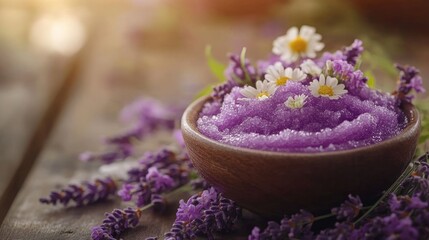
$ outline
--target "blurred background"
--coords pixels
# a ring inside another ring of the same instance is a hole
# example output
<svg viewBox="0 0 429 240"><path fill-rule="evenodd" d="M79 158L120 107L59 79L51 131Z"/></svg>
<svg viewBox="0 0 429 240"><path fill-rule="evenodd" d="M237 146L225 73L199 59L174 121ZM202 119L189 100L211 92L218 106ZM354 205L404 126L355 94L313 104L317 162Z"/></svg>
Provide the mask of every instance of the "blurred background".
<svg viewBox="0 0 429 240"><path fill-rule="evenodd" d="M18 188L49 138L50 130L55 128L55 137L50 140L50 146L59 152L73 145L73 154L97 146L101 137L116 132L122 127L117 120L117 114L121 107L142 95L153 97L169 103L187 105L202 88L216 81L207 67L204 50L207 45L211 46L214 57L226 64L228 60L226 53L239 51L246 46L248 55L253 60L266 57L270 54L274 38L285 33L290 26L313 25L322 36L327 50L333 51L350 44L356 38L364 40L364 46L369 52L364 55L363 64L376 78L376 86L386 91L393 91L398 75L392 64L396 62L413 65L420 69L426 88L429 88L429 19L429 0L347 0L252 0L242 1L218 0L0 0L0 196L9 190ZM424 96L419 99L420 105L426 105Z"/></svg>

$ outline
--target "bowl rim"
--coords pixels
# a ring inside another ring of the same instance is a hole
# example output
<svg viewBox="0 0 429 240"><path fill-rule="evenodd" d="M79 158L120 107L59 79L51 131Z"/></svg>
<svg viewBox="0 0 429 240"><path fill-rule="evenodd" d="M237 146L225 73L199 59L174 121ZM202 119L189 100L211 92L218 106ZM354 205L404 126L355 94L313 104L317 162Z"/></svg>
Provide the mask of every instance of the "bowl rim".
<svg viewBox="0 0 429 240"><path fill-rule="evenodd" d="M307 158L315 158L340 155L362 153L381 147L389 145L395 145L401 142L405 139L412 137L415 133L420 131L421 119L420 114L413 104L407 102L403 102L400 107L407 117L409 121L404 129L402 129L400 133L390 138L377 143L366 146L343 150L320 152L287 152L277 151L261 150L235 146L219 142L206 136L199 131L196 122L191 122L192 118L192 113L196 113L196 121L205 103L212 99L210 96L204 96L195 100L187 107L182 116L181 123L181 128L182 132L187 131L196 136L201 140L215 147L232 151L237 151L244 153L255 155L260 155L277 157L292 156ZM411 119L407 116L409 115Z"/></svg>

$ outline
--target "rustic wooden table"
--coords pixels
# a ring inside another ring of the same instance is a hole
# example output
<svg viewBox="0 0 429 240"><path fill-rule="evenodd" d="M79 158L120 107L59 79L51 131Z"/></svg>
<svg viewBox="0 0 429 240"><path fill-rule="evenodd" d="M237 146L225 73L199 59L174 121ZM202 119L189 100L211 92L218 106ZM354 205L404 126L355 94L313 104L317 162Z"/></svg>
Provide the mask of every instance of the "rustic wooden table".
<svg viewBox="0 0 429 240"><path fill-rule="evenodd" d="M213 80L204 60L204 46L211 43L216 57L226 62L225 52L238 51L244 46L248 47L251 57L265 57L270 50L272 38L284 33L288 26L304 22L318 26L326 37L326 44L334 47L349 44L355 36L366 36L385 40L383 48L401 62L413 64L422 69L423 78L429 77L427 36L403 35L386 31L381 33L367 25L345 17L344 23L330 28L331 20L318 17L297 13L295 5L288 7L280 6L271 18L262 16L247 18L206 17L203 13L169 1L137 1L126 3L119 1L66 1L62 4L27 4L3 0L0 15L2 33L0 37L0 192L0 239L89 239L91 227L100 223L104 213L122 206L119 200L105 202L86 207L74 208L53 207L39 204L38 199L46 195L57 186L73 181L89 179L98 166L79 162L77 157L81 151L101 149L101 138L118 132L124 128L117 119L117 114L123 105L143 95L154 97L168 103L179 103L185 105L190 102L197 91ZM86 42L78 52L68 56L36 48L28 37L38 19L50 14L71 14L79 20L86 33ZM124 239L143 239L150 236L161 236L170 229L175 216L176 202L181 198L186 198L187 194L174 196L168 211L161 216L148 212L143 215L140 227L123 235ZM252 224L245 225L230 237L245 240ZM145 143L143 149L156 150L163 140L152 140ZM388 89L393 86L394 81L387 81L379 86Z"/></svg>

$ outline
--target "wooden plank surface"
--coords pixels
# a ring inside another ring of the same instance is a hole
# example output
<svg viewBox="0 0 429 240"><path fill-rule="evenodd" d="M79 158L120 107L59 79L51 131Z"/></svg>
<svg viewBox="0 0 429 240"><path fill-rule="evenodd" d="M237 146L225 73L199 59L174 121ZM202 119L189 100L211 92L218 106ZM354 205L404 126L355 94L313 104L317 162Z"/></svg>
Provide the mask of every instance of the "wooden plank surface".
<svg viewBox="0 0 429 240"><path fill-rule="evenodd" d="M212 80L209 74L203 55L205 44L213 41L213 37L220 32L227 33L224 45L215 45L225 53L229 43L228 39L234 39L234 30L221 28L208 34L200 25L201 31L206 34L199 36L185 36L192 38L193 42L184 41L181 37L173 44L167 41L154 41L154 39L173 39L188 33L187 27L167 32L159 32L150 29L142 33L149 39L121 39L116 42L102 40L109 34L114 38L123 36L112 36L112 28L100 29L94 39L94 44L82 65L79 83L72 97L66 106L50 140L40 156L36 165L16 199L7 217L0 228L0 239L36 239L88 239L90 232L90 227L99 224L103 218L104 212L110 212L113 208L122 206L118 200L77 209L46 206L38 203L40 197L48 194L55 186L73 181L90 179L97 166L85 164L77 160L78 153L87 150L100 150L100 138L117 132L123 128L117 120L117 113L123 105L142 95L148 95L170 103L189 103L199 89ZM143 214L141 226L124 236L128 239L138 239L151 236L161 236L171 228L179 198L172 199L173 204L166 215ZM132 48L125 46L130 41L143 41L143 45L137 47L141 54L137 56ZM148 142L146 148L156 150L161 144L153 140ZM253 27L243 29L243 34L250 35L255 34ZM118 19L110 15L112 25L117 24ZM240 24L236 24L235 29L243 28ZM254 41L254 45L261 43Z"/></svg>
<svg viewBox="0 0 429 240"><path fill-rule="evenodd" d="M0 150L1 154L0 163L0 223L28 172L35 157L33 153L36 147L35 142L39 143L39 149L43 144L42 136L47 132L39 132L39 140L34 137L42 121L49 125L47 121L42 120L51 101L62 85L69 59L59 55L37 50L28 40L26 34L30 31L35 13L33 9L7 5L2 7L0 14L1 23L0 30L0 112ZM30 146L33 145L33 151Z"/></svg>
<svg viewBox="0 0 429 240"><path fill-rule="evenodd" d="M100 223L104 213L125 206L118 199L81 208L71 208L53 207L39 204L37 200L59 185L90 179L97 170L97 164L86 164L76 160L79 153L86 150L102 150L100 138L116 133L124 128L117 120L117 113L123 105L142 95L154 97L168 103L180 103L187 104L198 90L206 84L215 80L209 74L204 60L203 51L206 44L212 44L216 56L226 62L223 52L239 51L242 46L247 46L251 56L264 57L266 52L270 51L272 38L281 33L290 24L280 19L274 21L256 20L232 20L224 22L196 19L191 16L186 16L186 11L177 13L170 8L154 7L150 20L141 14L142 9L134 6L125 8L110 8L92 18L93 23L98 29L91 46L80 63L82 67L77 75L78 84L66 104L50 139L38 158L37 162L19 193L0 229L0 239L89 239L91 227ZM124 235L124 239L143 239L150 236L160 236L171 228L178 199L188 196L183 194L174 197L168 211L163 215L155 215L149 211L144 213L140 226ZM429 69L425 64L429 51L412 50L413 56L401 55L404 62L411 61L423 70L424 76L429 76ZM160 137L144 143L143 149L156 149L165 141ZM328 42L338 45L349 44L349 34L345 36L327 38ZM233 238L245 239L249 229L247 225L244 231L237 232ZM412 49L417 49L425 44L427 38L421 38Z"/></svg>

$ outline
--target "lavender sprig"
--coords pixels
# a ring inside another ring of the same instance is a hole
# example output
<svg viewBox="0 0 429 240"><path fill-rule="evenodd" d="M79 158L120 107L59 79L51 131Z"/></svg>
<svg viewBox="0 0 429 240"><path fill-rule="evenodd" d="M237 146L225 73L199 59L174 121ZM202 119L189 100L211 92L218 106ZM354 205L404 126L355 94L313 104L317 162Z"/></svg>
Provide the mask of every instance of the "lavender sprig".
<svg viewBox="0 0 429 240"><path fill-rule="evenodd" d="M236 86L253 85L256 83L258 76L255 67L251 65L250 60L239 55L235 54L230 54L229 56L230 62L224 73L227 79L225 83L214 87L211 95L215 100L222 101L224 96L230 92L231 92L232 88Z"/></svg>
<svg viewBox="0 0 429 240"><path fill-rule="evenodd" d="M319 66L323 66L327 61L332 60L330 61L340 60L345 61L349 64L355 67L364 50L363 45L361 40L356 39L351 45L342 49L342 51L337 51L332 53L328 52L325 52L320 58L316 60Z"/></svg>
<svg viewBox="0 0 429 240"><path fill-rule="evenodd" d="M335 215L338 220L344 220L348 222L349 222L356 218L359 214L361 209L362 209L363 205L359 197L360 196L353 197L355 196L349 195L347 200L338 207L334 208L333 208L331 212Z"/></svg>
<svg viewBox="0 0 429 240"><path fill-rule="evenodd" d="M120 159L122 160L128 157L133 155L134 152L133 145L125 143L123 144L117 144L114 149L111 150L103 153L93 153L88 151L86 152L81 153L79 157L81 161L87 162L94 161L100 161L105 164L110 164Z"/></svg>
<svg viewBox="0 0 429 240"><path fill-rule="evenodd" d="M165 239L171 240L180 239L192 239L199 236L203 236L209 239L214 239L214 233L219 232L225 232L230 231L233 226L241 217L241 208L236 205L232 200L223 197L221 193L217 192L213 187L198 194L196 194L191 197L185 202L181 199L179 208L176 214L176 219L170 231L165 234Z"/></svg>
<svg viewBox="0 0 429 240"><path fill-rule="evenodd" d="M91 231L91 238L94 240L116 240L125 230L130 229L135 227L139 224L139 220L141 216L142 210L138 209L127 208L122 210L117 208L110 213L105 213L105 218L100 226L93 227Z"/></svg>
<svg viewBox="0 0 429 240"><path fill-rule="evenodd" d="M129 183L138 182L147 175L150 168L155 167L163 173L168 175L176 181L182 184L188 181L190 172L193 168L189 158L184 148L181 152L174 151L167 148L163 148L156 152L146 152L143 156L139 161L139 167L133 168L128 171L128 179L125 181Z"/></svg>
<svg viewBox="0 0 429 240"><path fill-rule="evenodd" d="M357 94L365 88L365 84L367 80L362 71L354 69L353 65L344 60L328 60L326 65L330 67L324 70L331 73L332 76L336 78L340 81L345 84L348 91L354 94Z"/></svg>
<svg viewBox="0 0 429 240"><path fill-rule="evenodd" d="M114 148L104 153L99 154L87 152L83 153L80 157L81 160L88 161L100 160L104 163L111 163L118 160L122 160L130 156L134 153L134 141L141 141L148 136L161 129L174 130L175 124L180 118L182 111L180 108L168 106L165 105L156 100L149 98L142 98L127 106L122 110L121 117L124 121L135 123L130 130L128 130L123 133L105 139L105 143Z"/></svg>
<svg viewBox="0 0 429 240"><path fill-rule="evenodd" d="M363 42L361 40L355 39L353 43L349 46L344 48L343 50L344 60L348 62L350 64L354 66L355 66L357 62L359 57L360 57L364 50L363 46Z"/></svg>
<svg viewBox="0 0 429 240"><path fill-rule="evenodd" d="M139 162L141 166L131 169L128 173L128 177L118 194L124 202L134 200L137 206L140 207L156 201L157 209L163 209L162 205L165 201L161 195L183 185L189 181L190 175L192 168L189 158L185 152L179 152L179 153L166 149L162 149L155 153L147 152Z"/></svg>
<svg viewBox="0 0 429 240"><path fill-rule="evenodd" d="M157 205L161 207L161 205L164 201L160 194L169 191L174 188L177 187L177 183L168 175L160 173L156 167L151 167L145 177L141 178L139 182L135 183L130 183L124 184L118 194L122 199L124 201L131 201L132 199L136 199L135 202L138 207L144 206L156 201Z"/></svg>
<svg viewBox="0 0 429 240"><path fill-rule="evenodd" d="M117 185L115 181L109 177L102 179L97 179L92 182L85 182L81 185L71 184L67 186L59 191L52 191L48 197L39 199L40 203L56 205L58 202L66 206L71 202L73 202L78 206L88 205L93 203L98 202L105 200L111 196L115 195L117 189Z"/></svg>
<svg viewBox="0 0 429 240"><path fill-rule="evenodd" d="M421 77L418 69L412 66L402 66L398 64L397 63L396 67L400 72L400 78L398 82L396 91L393 93L397 98L399 102L397 103L401 103L402 101L407 102L411 102L414 97L415 96L410 94L410 93L413 89L416 93L422 93L426 91L424 87L423 86L422 79Z"/></svg>
<svg viewBox="0 0 429 240"><path fill-rule="evenodd" d="M273 221L268 222L268 226L262 231L256 226L252 231L252 232L248 238L250 240L258 240L281 239L312 239L314 233L311 231L311 227L315 219L311 213L301 210L301 212L291 216L290 218L286 216L281 220L279 224Z"/></svg>

